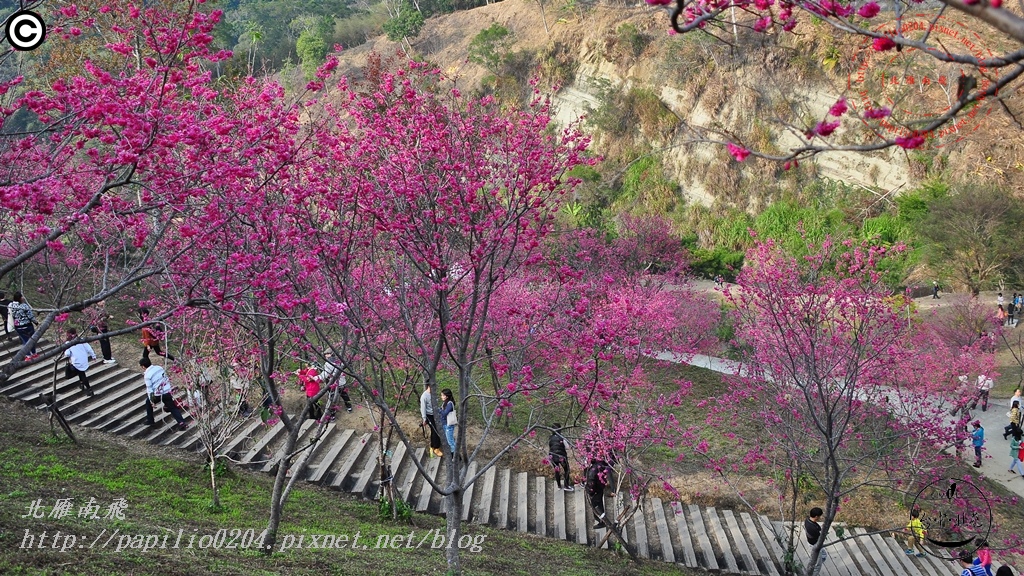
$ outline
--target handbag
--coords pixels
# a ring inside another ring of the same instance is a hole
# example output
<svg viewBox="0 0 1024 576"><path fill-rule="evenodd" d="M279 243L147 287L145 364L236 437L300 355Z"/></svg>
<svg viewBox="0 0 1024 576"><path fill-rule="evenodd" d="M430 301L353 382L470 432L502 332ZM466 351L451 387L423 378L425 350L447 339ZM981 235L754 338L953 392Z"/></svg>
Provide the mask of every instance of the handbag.
<svg viewBox="0 0 1024 576"><path fill-rule="evenodd" d="M446 424L449 426L453 426L457 425L457 415L454 409L450 412L449 412L446 418Z"/></svg>
<svg viewBox="0 0 1024 576"><path fill-rule="evenodd" d="M77 375L77 370L71 365L70 361L66 361L64 371L65 379L74 379Z"/></svg>

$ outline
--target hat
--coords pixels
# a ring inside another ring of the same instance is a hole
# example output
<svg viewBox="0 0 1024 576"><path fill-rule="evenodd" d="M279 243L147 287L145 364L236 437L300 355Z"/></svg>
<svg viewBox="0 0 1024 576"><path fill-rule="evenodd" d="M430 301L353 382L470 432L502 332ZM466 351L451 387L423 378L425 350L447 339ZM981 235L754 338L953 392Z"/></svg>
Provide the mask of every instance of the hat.
<svg viewBox="0 0 1024 576"><path fill-rule="evenodd" d="M966 550L961 550L958 555L954 558L951 559L954 561L958 561L968 563L973 563L974 556L970 551Z"/></svg>
<svg viewBox="0 0 1024 576"><path fill-rule="evenodd" d="M981 427L982 425L980 420L976 420L973 422L973 426L976 427Z"/></svg>

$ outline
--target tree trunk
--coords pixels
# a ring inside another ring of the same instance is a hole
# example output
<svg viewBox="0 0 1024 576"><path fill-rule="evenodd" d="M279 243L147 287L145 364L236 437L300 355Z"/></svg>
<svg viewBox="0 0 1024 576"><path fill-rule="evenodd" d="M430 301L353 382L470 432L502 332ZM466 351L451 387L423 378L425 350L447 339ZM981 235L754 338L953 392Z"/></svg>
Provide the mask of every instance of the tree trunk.
<svg viewBox="0 0 1024 576"><path fill-rule="evenodd" d="M215 474L216 462L216 455L214 451L208 453L210 458L209 467L211 485L212 495L212 507L216 510L220 508L219 495Z"/></svg>
<svg viewBox="0 0 1024 576"><path fill-rule="evenodd" d="M262 543L262 550L263 555L268 556L272 553L280 523L284 504L283 499L284 487L287 471L287 467L283 465L278 468L270 501L270 515Z"/></svg>
<svg viewBox="0 0 1024 576"><path fill-rule="evenodd" d="M447 574L457 576L461 576L461 562L458 541L461 536L462 488L453 490L444 498L447 506L446 521L447 540L446 557L448 567ZM454 467L450 465L449 470Z"/></svg>

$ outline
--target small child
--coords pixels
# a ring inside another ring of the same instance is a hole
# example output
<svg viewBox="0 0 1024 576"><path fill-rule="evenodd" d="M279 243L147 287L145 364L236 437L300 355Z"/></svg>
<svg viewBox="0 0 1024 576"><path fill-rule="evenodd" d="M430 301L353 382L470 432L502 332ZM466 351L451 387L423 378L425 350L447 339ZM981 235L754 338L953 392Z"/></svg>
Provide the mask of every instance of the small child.
<svg viewBox="0 0 1024 576"><path fill-rule="evenodd" d="M910 534L907 541L908 548L904 551L909 555L914 554L918 557L924 557L922 545L927 532L920 518L920 509L914 508L911 512L911 519L906 528Z"/></svg>
<svg viewBox="0 0 1024 576"><path fill-rule="evenodd" d="M983 567L987 576L993 576L993 573L991 569L992 565L991 551L989 549L989 544L985 539L978 542L979 549L977 551L978 558L973 561L973 565L979 565Z"/></svg>

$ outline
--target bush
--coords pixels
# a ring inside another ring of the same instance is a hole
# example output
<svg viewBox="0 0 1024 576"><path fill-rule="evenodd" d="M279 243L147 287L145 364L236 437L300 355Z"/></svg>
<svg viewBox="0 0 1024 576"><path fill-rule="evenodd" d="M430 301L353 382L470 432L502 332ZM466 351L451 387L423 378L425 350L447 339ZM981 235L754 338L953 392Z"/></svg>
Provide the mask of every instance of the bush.
<svg viewBox="0 0 1024 576"><path fill-rule="evenodd" d="M412 6L408 1L402 4L399 15L388 20L382 27L389 40L395 42L399 42L406 38L413 38L417 36L422 29L424 22L424 16Z"/></svg>
<svg viewBox="0 0 1024 576"><path fill-rule="evenodd" d="M486 68L493 74L497 75L501 73L502 64L508 56L508 52L513 40L511 33L507 28L495 22L475 36L470 43L468 50L469 60Z"/></svg>

